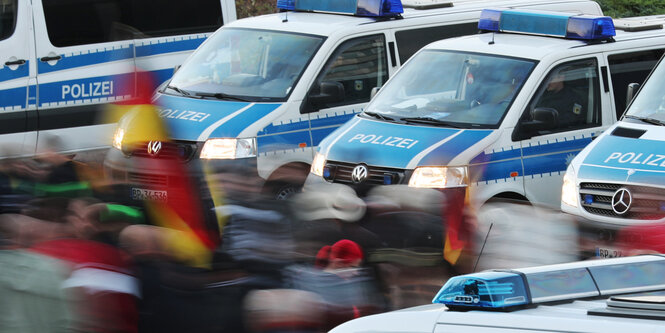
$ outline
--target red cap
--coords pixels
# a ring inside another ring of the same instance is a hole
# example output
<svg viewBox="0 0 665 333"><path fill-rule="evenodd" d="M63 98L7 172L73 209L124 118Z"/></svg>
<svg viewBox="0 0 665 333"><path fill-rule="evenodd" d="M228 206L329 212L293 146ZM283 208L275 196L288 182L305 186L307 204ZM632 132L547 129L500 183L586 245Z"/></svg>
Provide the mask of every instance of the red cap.
<svg viewBox="0 0 665 333"><path fill-rule="evenodd" d="M329 245L324 245L318 252L315 259L314 266L317 268L324 268L328 265L330 252L331 252L331 246Z"/></svg>
<svg viewBox="0 0 665 333"><path fill-rule="evenodd" d="M362 250L358 244L350 240L346 239L343 239L332 245L330 252L330 260L339 259L345 263L349 263L357 259L363 259L363 254Z"/></svg>

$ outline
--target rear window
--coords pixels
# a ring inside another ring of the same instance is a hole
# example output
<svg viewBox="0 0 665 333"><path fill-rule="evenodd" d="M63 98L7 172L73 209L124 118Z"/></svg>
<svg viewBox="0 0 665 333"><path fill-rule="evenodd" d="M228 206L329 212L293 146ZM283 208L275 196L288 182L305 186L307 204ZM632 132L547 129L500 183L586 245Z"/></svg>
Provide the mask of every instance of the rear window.
<svg viewBox="0 0 665 333"><path fill-rule="evenodd" d="M207 32L211 32L223 25L220 0L190 0L186 2L170 0L155 1L147 0L43 0L43 6L49 38L54 46L61 47L123 40Z"/></svg>

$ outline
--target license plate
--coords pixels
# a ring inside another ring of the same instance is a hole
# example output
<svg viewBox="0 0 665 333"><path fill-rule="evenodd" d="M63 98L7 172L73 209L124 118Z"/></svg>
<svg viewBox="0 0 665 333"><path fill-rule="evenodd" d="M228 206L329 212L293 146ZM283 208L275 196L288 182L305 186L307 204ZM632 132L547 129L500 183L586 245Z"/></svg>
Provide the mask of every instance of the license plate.
<svg viewBox="0 0 665 333"><path fill-rule="evenodd" d="M623 255L622 250L616 249L617 248L605 247L597 247L596 250L596 257L601 258L607 258L622 257Z"/></svg>
<svg viewBox="0 0 665 333"><path fill-rule="evenodd" d="M167 191L159 190L154 190L138 188L131 188L131 195L132 199L137 200L143 201L145 200L163 202L167 202Z"/></svg>

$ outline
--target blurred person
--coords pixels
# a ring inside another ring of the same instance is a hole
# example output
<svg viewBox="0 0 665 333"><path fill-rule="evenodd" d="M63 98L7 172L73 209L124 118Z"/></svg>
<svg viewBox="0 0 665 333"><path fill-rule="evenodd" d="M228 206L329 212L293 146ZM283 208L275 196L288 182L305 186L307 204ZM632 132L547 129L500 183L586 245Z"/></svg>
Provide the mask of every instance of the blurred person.
<svg viewBox="0 0 665 333"><path fill-rule="evenodd" d="M291 208L296 218L293 223L293 232L298 253L312 259L319 249L325 245L330 245L344 238L349 239L357 243L366 250L370 251L381 246L381 241L376 234L368 230L361 224L368 208L365 201L358 196L353 189L346 185L334 183L310 187L304 192L295 195L289 202Z"/></svg>
<svg viewBox="0 0 665 333"><path fill-rule="evenodd" d="M106 229L99 217L103 214L101 208L104 204L93 198L77 198L67 200L67 213L63 220L69 233L63 237L47 239L32 244L30 251L61 260L68 268L68 276L62 285L70 300L76 316L72 324L75 330L90 332L137 332L138 324L137 301L140 296L138 281L135 277L128 256L111 242L100 242L100 235L104 234L111 238L116 238L121 228ZM129 224L133 221L129 220L123 223Z"/></svg>
<svg viewBox="0 0 665 333"><path fill-rule="evenodd" d="M478 228L475 234L474 261L472 271L478 271L489 269L497 269L534 266L568 262L578 260L579 251L578 234L576 223L571 217L563 213L544 207L536 206L517 201L490 202L481 207L478 214Z"/></svg>
<svg viewBox="0 0 665 333"><path fill-rule="evenodd" d="M319 326L324 330L328 330L346 321L362 316L380 312L386 309L386 303L378 287L373 270L365 266L364 261L365 255L363 249L356 243L347 239L341 239L330 246L328 265L323 269L301 264L289 267L285 273L288 277L289 287L317 294L323 303L325 315L324 319Z"/></svg>
<svg viewBox="0 0 665 333"><path fill-rule="evenodd" d="M329 258L331 247L330 245L324 245L317 253L315 258L314 265L315 268L324 269L328 266L329 262Z"/></svg>
<svg viewBox="0 0 665 333"><path fill-rule="evenodd" d="M0 332L23 332L27 333L56 332L67 332L72 330L73 315L70 310L67 295L61 287L65 281L68 269L59 261L50 257L27 251L14 241L19 237L14 234L17 230L14 226L20 216L0 215L0 270L0 324Z"/></svg>

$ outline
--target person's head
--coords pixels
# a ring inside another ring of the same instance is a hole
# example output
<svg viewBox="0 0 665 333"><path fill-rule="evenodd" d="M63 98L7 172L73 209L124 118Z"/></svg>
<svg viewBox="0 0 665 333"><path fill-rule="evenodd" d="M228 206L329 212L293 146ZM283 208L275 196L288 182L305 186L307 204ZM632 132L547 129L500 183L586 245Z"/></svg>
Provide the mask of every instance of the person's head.
<svg viewBox="0 0 665 333"><path fill-rule="evenodd" d="M342 239L331 246L330 251L328 268L333 269L356 267L360 266L364 257L361 247L356 243L347 239Z"/></svg>
<svg viewBox="0 0 665 333"><path fill-rule="evenodd" d="M565 78L565 74L562 72L557 72L552 78L548 84L547 91L556 92L557 92L563 89L564 85Z"/></svg>

